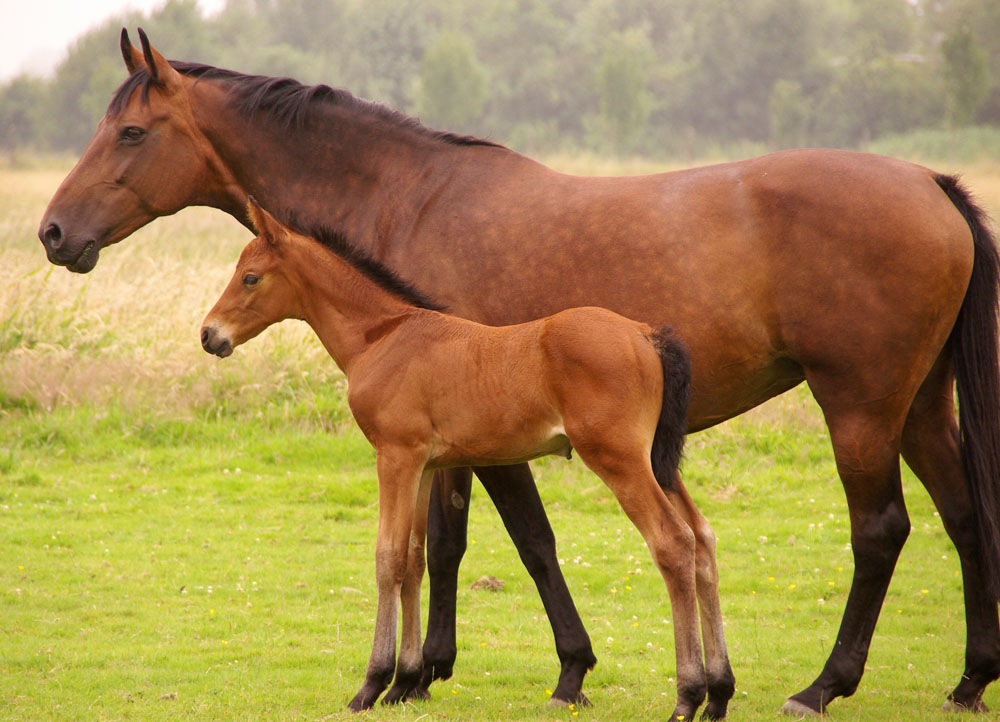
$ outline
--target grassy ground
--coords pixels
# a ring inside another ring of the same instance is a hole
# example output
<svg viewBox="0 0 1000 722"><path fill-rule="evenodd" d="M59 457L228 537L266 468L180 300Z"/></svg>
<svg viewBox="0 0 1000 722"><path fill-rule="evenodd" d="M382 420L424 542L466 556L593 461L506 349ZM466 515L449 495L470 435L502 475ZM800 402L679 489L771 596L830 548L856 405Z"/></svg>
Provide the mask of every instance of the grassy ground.
<svg viewBox="0 0 1000 722"><path fill-rule="evenodd" d="M33 234L45 204L67 169L0 171L0 619L0 706L3 719L353 719L343 708L364 676L375 611L373 556L376 511L373 455L345 412L343 379L304 326L283 323L223 362L201 352L196 336L201 319L225 283L249 234L221 213L197 208L157 222L104 254L94 273L80 278L49 266ZM459 585L459 656L454 679L434 685L434 700L371 712L369 719L630 719L668 716L674 702L672 630L665 591L640 538L604 487L576 461L544 460L534 465L570 586L601 661L585 682L592 708L548 711L544 705L559 673L548 624L534 588L481 489L474 489L469 548ZM738 690L730 711L733 721L771 717L787 695L810 683L832 646L852 574L848 518L824 426L807 390L801 387L739 419L691 437L685 467L687 486L718 532L723 607ZM896 720L931 719L962 671L964 628L958 561L920 485L907 471L904 483L913 529L890 589L858 694L831 707L833 719ZM995 213L1000 207L1000 167L936 165L943 170L964 170L969 184ZM654 167L556 158L558 166L579 173L644 172ZM506 582L498 593L471 589L483 574ZM986 702L1000 704L992 688Z"/></svg>

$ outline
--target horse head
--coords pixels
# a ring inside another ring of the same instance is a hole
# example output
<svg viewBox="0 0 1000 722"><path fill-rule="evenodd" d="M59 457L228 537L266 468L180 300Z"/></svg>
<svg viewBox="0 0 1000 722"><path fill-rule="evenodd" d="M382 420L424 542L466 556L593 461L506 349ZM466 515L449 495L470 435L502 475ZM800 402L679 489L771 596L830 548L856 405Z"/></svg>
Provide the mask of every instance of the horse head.
<svg viewBox="0 0 1000 722"><path fill-rule="evenodd" d="M140 28L141 51L132 45L124 28L121 35L121 50L130 75L116 93L85 152L50 201L37 232L50 262L84 274L95 267L101 249L117 242L155 218L171 214L192 203L213 204L205 192L221 166L205 134L197 127L191 105L190 91L194 81L178 72L150 43Z"/></svg>

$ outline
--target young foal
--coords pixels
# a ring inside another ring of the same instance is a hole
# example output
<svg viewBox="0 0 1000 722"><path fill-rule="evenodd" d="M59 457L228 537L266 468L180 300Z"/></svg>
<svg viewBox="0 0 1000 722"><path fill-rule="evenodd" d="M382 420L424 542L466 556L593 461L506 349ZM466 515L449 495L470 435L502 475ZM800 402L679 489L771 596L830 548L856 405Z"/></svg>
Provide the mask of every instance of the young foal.
<svg viewBox="0 0 1000 722"><path fill-rule="evenodd" d="M606 483L643 536L666 583L674 617L678 695L674 717L690 719L705 696L706 678L698 631L699 596L705 621L705 638L710 654L725 655L714 562L710 531L675 473L682 447L690 374L686 351L674 336L599 308L574 308L531 323L493 328L441 313L412 289L336 237L313 240L290 231L251 201L249 213L259 234L244 250L230 284L205 320L201 338L205 350L223 357L273 323L291 317L307 321L349 380L349 408L376 452L379 500L376 564L378 596L375 636L365 682L349 706L355 710L369 708L397 674L386 701L405 699L421 679L419 590L424 568L424 539L431 471L441 467L516 463L552 453L569 457L572 448ZM398 667L395 660L397 600L402 600L402 628ZM718 716L709 704L706 715Z"/></svg>

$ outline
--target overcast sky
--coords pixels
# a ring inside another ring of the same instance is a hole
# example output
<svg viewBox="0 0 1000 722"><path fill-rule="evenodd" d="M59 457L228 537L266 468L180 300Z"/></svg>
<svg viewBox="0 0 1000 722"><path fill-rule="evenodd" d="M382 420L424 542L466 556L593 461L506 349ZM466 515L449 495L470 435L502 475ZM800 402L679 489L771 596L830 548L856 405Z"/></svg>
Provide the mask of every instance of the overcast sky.
<svg viewBox="0 0 1000 722"><path fill-rule="evenodd" d="M133 10L147 11L164 6L166 0L0 0L0 84L23 72L47 77L65 55L72 41L109 17ZM207 13L214 13L224 5L224 0L198 0L198 5ZM109 43L117 43L117 36L109 39ZM134 28L129 28L135 38Z"/></svg>

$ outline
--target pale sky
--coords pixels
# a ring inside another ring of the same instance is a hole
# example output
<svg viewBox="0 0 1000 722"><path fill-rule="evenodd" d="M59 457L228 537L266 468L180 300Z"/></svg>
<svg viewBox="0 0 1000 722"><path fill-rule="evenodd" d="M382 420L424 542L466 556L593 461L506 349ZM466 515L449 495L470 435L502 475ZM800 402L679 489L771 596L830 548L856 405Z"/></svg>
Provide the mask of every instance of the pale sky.
<svg viewBox="0 0 1000 722"><path fill-rule="evenodd" d="M71 42L109 17L134 10L146 12L163 6L167 0L0 0L0 84L23 72L48 77L60 60L64 58ZM198 0L199 7L207 14L215 13L225 5L224 0ZM109 43L118 43L117 36L109 39ZM135 28L129 28L131 36L135 38Z"/></svg>

